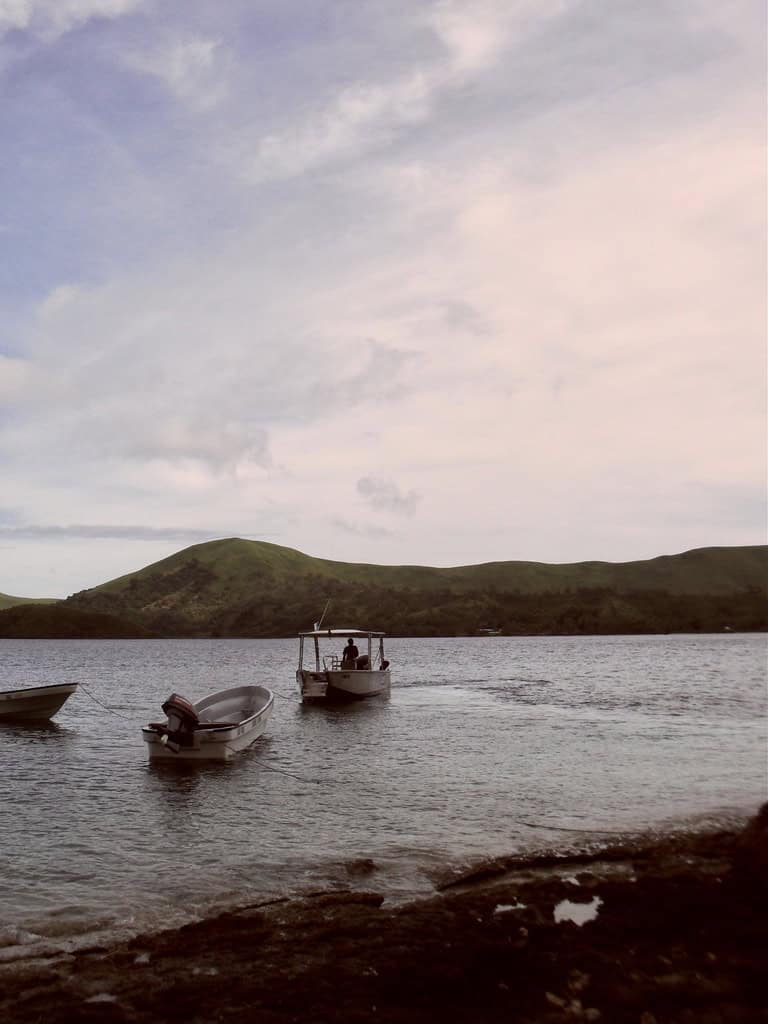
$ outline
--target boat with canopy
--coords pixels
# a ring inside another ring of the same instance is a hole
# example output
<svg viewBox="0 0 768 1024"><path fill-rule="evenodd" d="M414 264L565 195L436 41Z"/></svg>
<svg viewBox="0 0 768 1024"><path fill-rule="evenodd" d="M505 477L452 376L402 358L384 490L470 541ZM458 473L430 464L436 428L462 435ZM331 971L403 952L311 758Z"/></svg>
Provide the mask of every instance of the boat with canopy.
<svg viewBox="0 0 768 1024"><path fill-rule="evenodd" d="M391 680L389 663L384 654L384 632L355 628L316 629L299 633L299 657L296 678L303 701L326 700L358 700L389 692ZM335 651L324 653L325 641L334 641ZM340 654L339 649L346 639L349 645ZM357 652L352 658L346 653L355 648ZM308 668L304 663L306 656L309 663Z"/></svg>

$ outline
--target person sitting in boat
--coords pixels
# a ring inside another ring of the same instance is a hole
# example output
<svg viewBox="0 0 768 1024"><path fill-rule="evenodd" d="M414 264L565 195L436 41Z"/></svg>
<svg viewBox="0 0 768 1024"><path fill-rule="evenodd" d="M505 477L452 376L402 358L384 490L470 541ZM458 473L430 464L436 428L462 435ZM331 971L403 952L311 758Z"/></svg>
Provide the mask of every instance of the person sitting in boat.
<svg viewBox="0 0 768 1024"><path fill-rule="evenodd" d="M347 669L352 669L356 668L356 660L359 656L359 652L357 647L354 643L352 638L348 638L348 642L343 651L342 660L342 668Z"/></svg>

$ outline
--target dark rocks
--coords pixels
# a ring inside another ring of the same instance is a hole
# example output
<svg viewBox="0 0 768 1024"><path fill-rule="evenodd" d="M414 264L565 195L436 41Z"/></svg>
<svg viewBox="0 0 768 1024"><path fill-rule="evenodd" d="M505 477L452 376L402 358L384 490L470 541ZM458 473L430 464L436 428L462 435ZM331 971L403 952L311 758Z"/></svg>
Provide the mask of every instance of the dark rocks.
<svg viewBox="0 0 768 1024"><path fill-rule="evenodd" d="M764 898L768 893L768 802L760 808L758 813L749 823L735 843L733 857L733 870L737 879L744 884L754 886Z"/></svg>
<svg viewBox="0 0 768 1024"><path fill-rule="evenodd" d="M213 1021L244 1020L267 1024L381 1021L393 1024L526 1024L569 1022L608 1024L765 1024L766 917L751 880L760 876L763 813L741 838L733 833L678 837L589 863L589 876L579 870L584 860L515 873L511 861L504 875L401 907L387 908L378 893L325 892L306 899L267 904L55 963L8 966L0 974L0 1019L6 1024L105 1022L109 1024L208 1024ZM553 910L559 901L576 899L582 874L586 898L600 897L599 913L584 925L555 921Z"/></svg>
<svg viewBox="0 0 768 1024"><path fill-rule="evenodd" d="M369 858L358 858L360 859L351 860L345 863L345 870L350 877L360 877L368 875L372 873L376 870L375 862Z"/></svg>

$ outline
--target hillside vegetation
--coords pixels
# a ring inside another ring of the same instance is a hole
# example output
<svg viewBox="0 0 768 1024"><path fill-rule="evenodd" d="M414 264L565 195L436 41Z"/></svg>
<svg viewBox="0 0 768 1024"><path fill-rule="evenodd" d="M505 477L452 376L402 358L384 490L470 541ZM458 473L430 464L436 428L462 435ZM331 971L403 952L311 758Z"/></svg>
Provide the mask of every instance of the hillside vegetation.
<svg viewBox="0 0 768 1024"><path fill-rule="evenodd" d="M59 604L34 605L26 604L0 610L0 638L147 638L154 635L151 631L139 624L121 619L113 615L81 610Z"/></svg>
<svg viewBox="0 0 768 1024"><path fill-rule="evenodd" d="M464 635L490 625L507 634L681 632L767 629L766 584L768 577L768 546L699 549L681 554L628 563L589 562L559 565L529 562L498 562L452 568L346 563L316 558L288 548L264 542L230 539L195 545L143 569L70 597L65 606L117 616L164 636L284 636L311 627L330 598L332 604L325 624L374 626L396 635Z"/></svg>
<svg viewBox="0 0 768 1024"><path fill-rule="evenodd" d="M16 597L0 593L0 610L21 605L47 605L56 604L58 599L50 598L28 598Z"/></svg>

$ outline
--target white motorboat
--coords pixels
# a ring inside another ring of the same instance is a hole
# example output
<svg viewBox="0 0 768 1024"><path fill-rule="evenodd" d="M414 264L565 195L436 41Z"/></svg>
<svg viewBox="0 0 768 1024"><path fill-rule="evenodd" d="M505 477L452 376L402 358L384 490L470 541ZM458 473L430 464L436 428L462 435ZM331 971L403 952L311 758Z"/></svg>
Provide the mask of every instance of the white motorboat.
<svg viewBox="0 0 768 1024"><path fill-rule="evenodd" d="M391 680L389 664L384 655L384 632L353 628L318 629L299 633L299 661L296 677L303 700L357 700L389 692ZM337 647L346 639L351 643L359 639L364 650L352 658L338 652L321 654L321 639L332 639ZM314 668L304 668L305 643L308 639L313 642Z"/></svg>
<svg viewBox="0 0 768 1024"><path fill-rule="evenodd" d="M147 743L150 760L227 760L236 753L250 746L264 731L273 709L274 695L269 689L256 685L245 685L215 692L195 704L174 692L163 704L162 709L167 716L166 722L150 723L142 729L143 739Z"/></svg>
<svg viewBox="0 0 768 1024"><path fill-rule="evenodd" d="M54 716L64 703L77 689L78 682L32 687L0 692L0 720L26 720L33 721L48 720Z"/></svg>

